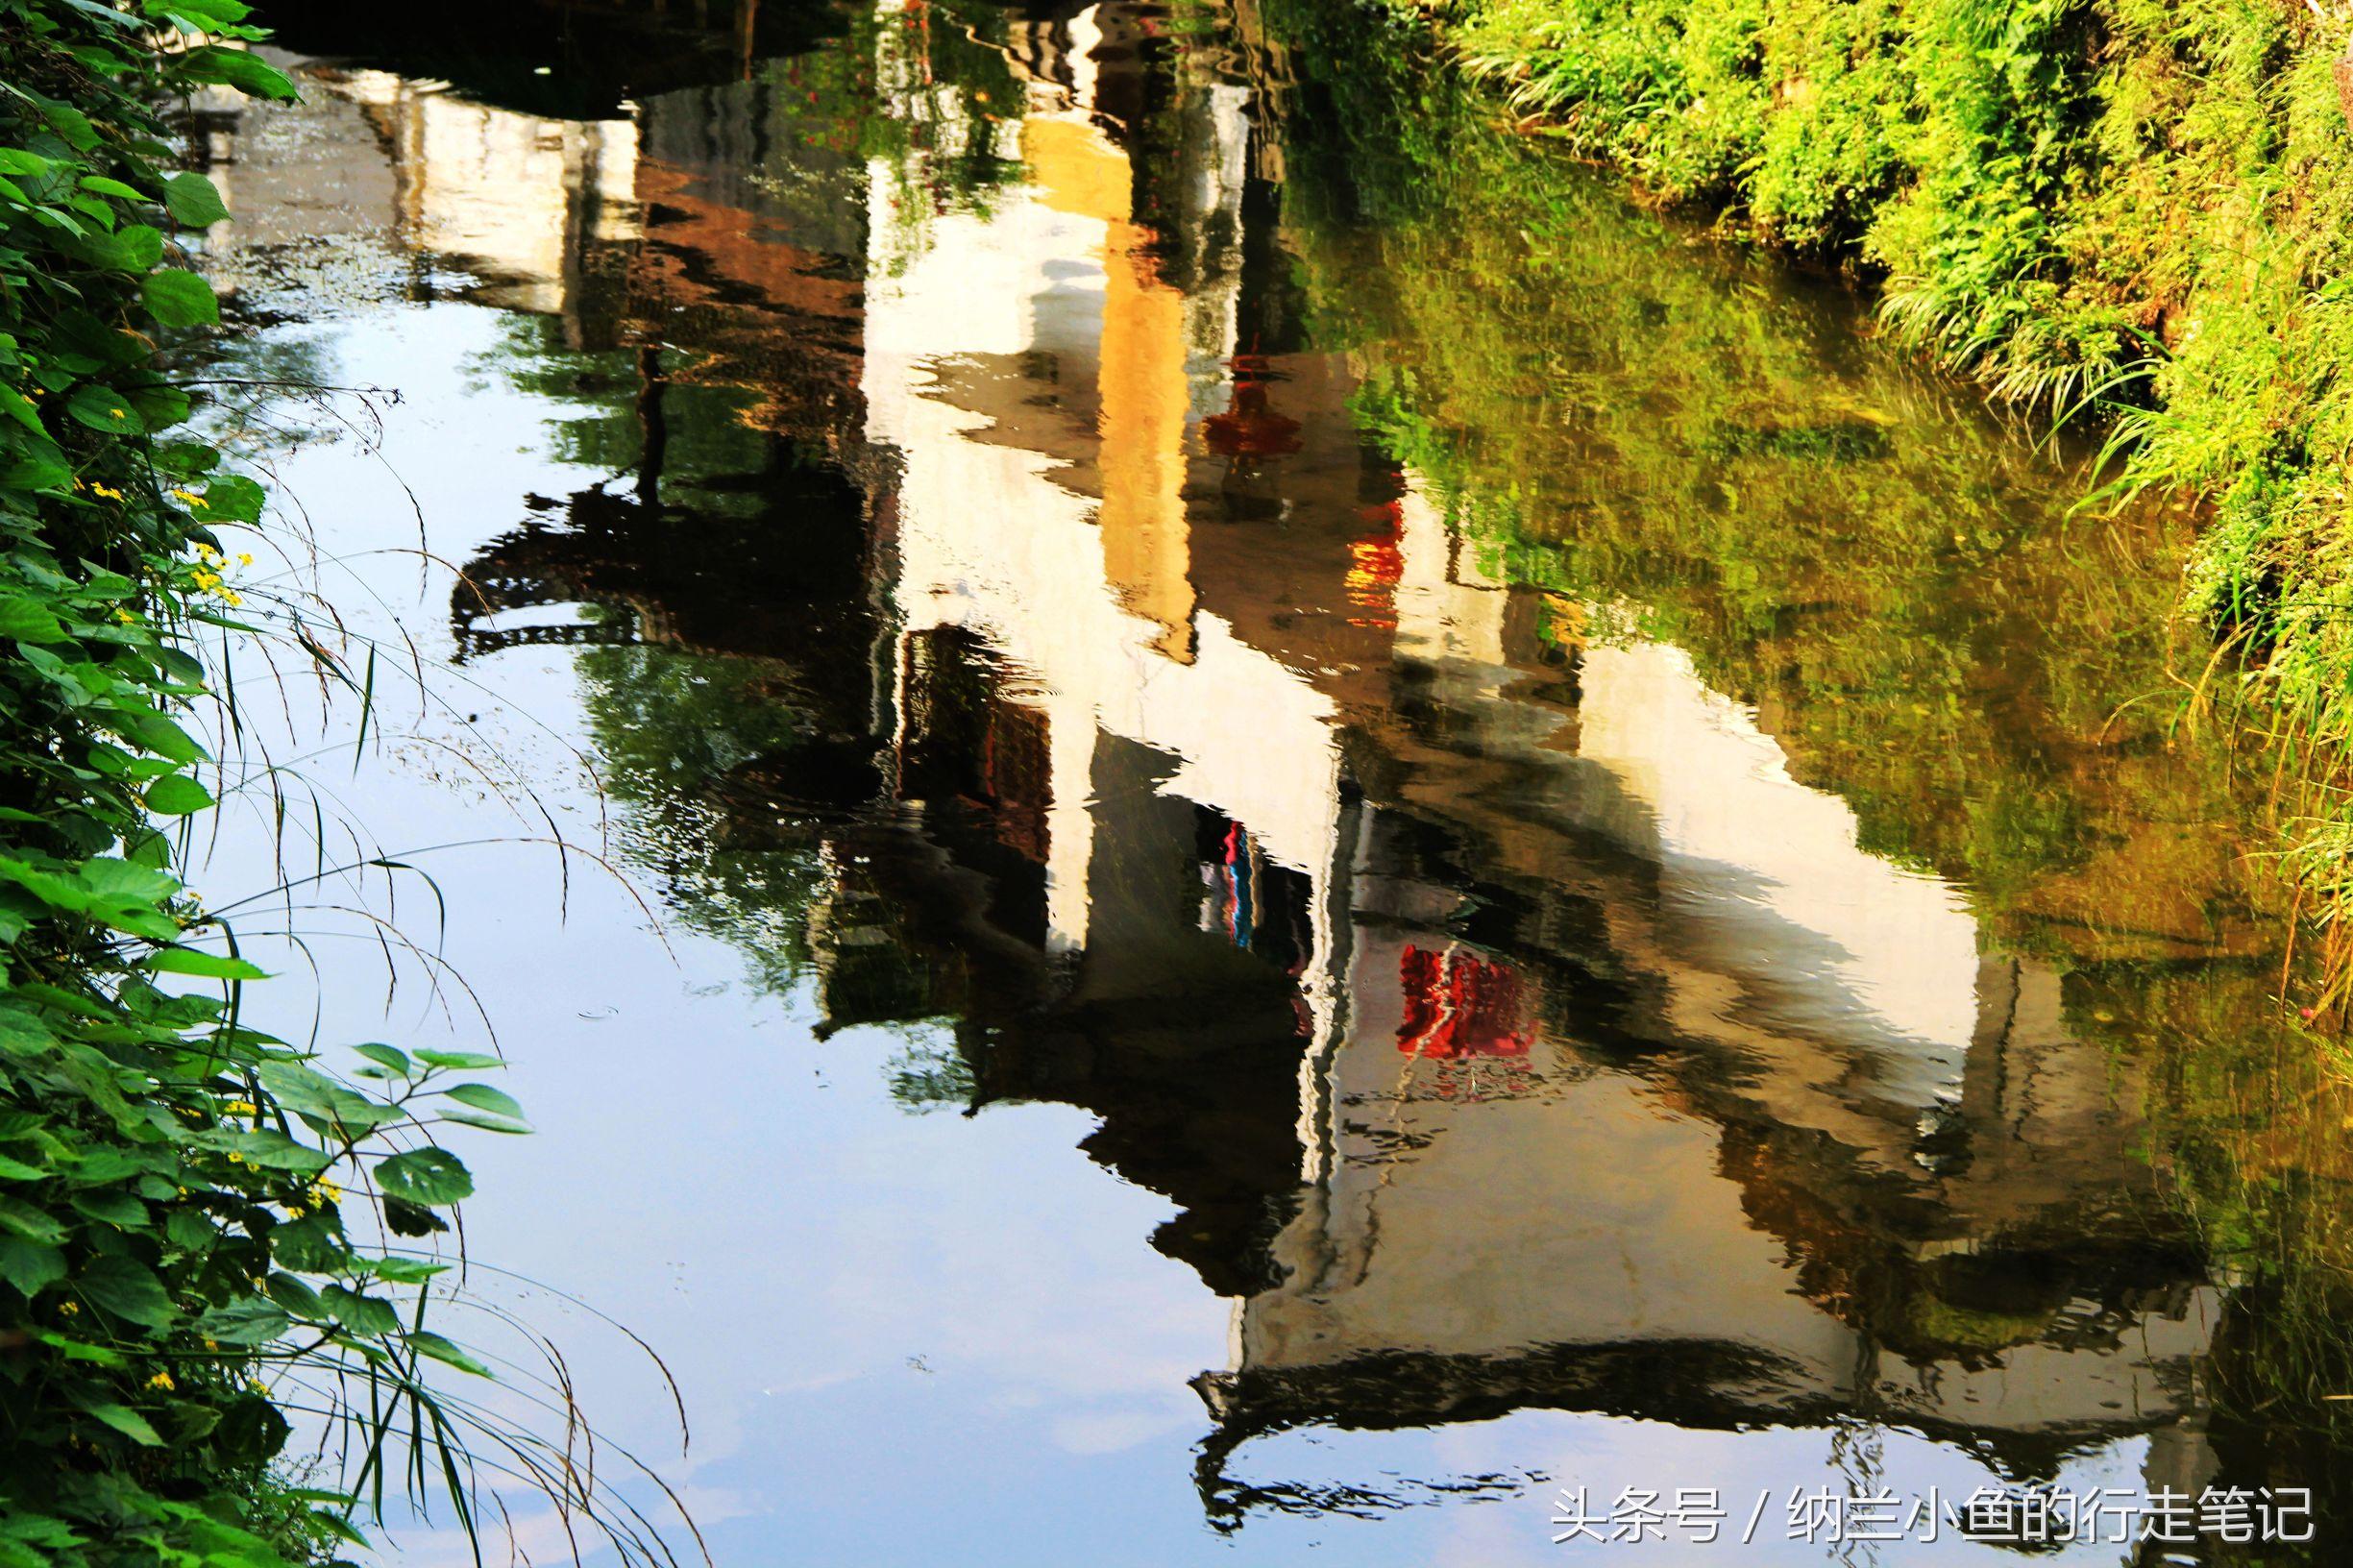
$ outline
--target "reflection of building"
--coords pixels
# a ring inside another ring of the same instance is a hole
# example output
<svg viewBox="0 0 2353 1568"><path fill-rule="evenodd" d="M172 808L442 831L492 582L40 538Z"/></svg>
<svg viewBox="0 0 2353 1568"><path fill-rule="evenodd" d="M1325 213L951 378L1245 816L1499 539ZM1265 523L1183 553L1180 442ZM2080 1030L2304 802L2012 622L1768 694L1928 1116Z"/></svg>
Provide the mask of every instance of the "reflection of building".
<svg viewBox="0 0 2353 1568"><path fill-rule="evenodd" d="M1273 1009L1258 1014L1256 1050L1299 1065L1295 1096L1259 1116L1297 1115L1297 1174L1238 1267L1232 1365L1201 1383L1227 1438L1304 1420L1424 1420L1529 1401L1593 1405L1708 1424L1868 1413L1974 1438L2029 1466L2079 1441L2179 1419L2213 1309L2161 1218L2105 1054L2067 1038L2052 970L1990 954L1954 890L1864 851L1845 805L1789 780L1777 745L1666 646L1588 644L1585 612L1490 577L1412 480L1359 457L1339 366L1297 355L1254 362L1237 334L1250 282L1216 249L1243 207L1249 115L1223 88L1195 93L1181 131L1189 227L1139 235L1141 177L1096 113L1104 73L1030 39L1021 56L1044 81L1016 139L1028 188L927 225L920 253L869 264L867 439L896 452L899 796L979 827L959 866L985 873L965 919L1042 956L1015 1040L1087 1039L1093 1083L1002 1059L1068 1062L1067 1048L994 1041L980 1085L1097 1105L1111 1140L1131 1105L1103 1091L1172 1019L1213 1014L1231 979L1211 949L1243 951L1297 988L1290 1044ZM916 856L868 877L912 902L949 902L944 868ZM1234 521L1229 476L1244 468L1278 498L1279 535ZM966 772L940 759L952 704ZM1189 288L1172 285L1168 256L1194 257ZM919 1009L984 1005L970 989Z"/></svg>
<svg viewBox="0 0 2353 1568"><path fill-rule="evenodd" d="M892 1L866 35L891 123L861 138L816 135L785 75L651 98L629 127L545 127L394 83L352 94L388 123L405 244L443 249L619 372L617 476L482 551L453 606L461 649L602 638L739 659L806 719L793 744L699 778L746 841L818 834L824 885L805 922L826 1026L951 1015L975 1095L1066 1099L1103 1118L1087 1149L1181 1207L1155 1240L1235 1302L1230 1361L1198 1382L1216 1425L1209 1484L1234 1442L1288 1424L1431 1421L1534 1405L1629 1411L1699 1426L1877 1416L1972 1439L2022 1469L2089 1439L2179 1421L2213 1306L2134 1153L2131 1073L2070 1033L2058 970L1996 949L1953 887L1866 851L1846 803L1790 780L1781 745L1665 644L1597 637L1598 606L1522 586L1452 524L1421 477L1362 449L1342 360L1295 351L1271 236L1273 157L1247 90L1107 4L1009 26L990 102L939 75L934 9ZM930 183L945 159L993 171L985 201ZM508 179L564 197L497 210L478 197ZM582 602L603 618L555 628L530 617Z"/></svg>

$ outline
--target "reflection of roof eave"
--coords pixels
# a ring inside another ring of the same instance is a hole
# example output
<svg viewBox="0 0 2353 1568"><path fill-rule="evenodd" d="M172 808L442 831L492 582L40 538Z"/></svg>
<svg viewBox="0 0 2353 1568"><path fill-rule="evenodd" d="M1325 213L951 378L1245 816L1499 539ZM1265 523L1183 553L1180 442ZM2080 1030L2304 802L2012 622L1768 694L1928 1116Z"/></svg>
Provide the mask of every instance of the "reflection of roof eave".
<svg viewBox="0 0 2353 1568"><path fill-rule="evenodd" d="M1204 1445L1203 1489L1249 1505L1251 1488L1223 1475L1234 1452L1253 1437L1313 1425L1354 1431L1385 1431L1493 1419L1523 1409L1546 1409L1662 1422L1683 1430L1735 1432L1761 1426L1825 1428L1855 1415L1854 1402L1804 1386L1792 1369L1754 1350L1728 1342L1679 1339L1549 1346L1510 1356L1446 1355L1398 1351L1306 1368L1204 1372L1191 1381L1216 1427ZM2059 1425L2008 1429L1954 1422L1929 1414L1880 1412L1880 1419L1979 1453L2009 1479L2048 1478L2076 1453L2173 1424L2180 1411L2165 1409Z"/></svg>

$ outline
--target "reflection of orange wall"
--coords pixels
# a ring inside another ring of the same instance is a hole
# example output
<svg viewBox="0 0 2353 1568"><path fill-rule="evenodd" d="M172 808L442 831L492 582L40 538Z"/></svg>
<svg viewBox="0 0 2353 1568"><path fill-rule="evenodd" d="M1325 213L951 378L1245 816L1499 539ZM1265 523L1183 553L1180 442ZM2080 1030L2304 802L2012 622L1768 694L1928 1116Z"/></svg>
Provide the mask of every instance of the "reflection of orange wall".
<svg viewBox="0 0 2353 1568"><path fill-rule="evenodd" d="M628 307L648 337L695 351L669 368L674 382L731 385L756 393L757 401L740 415L746 425L797 436L829 436L854 418L861 371L862 284L837 277L832 258L793 245L753 214L697 194L694 175L650 159L636 165L635 194L655 219L627 263Z"/></svg>
<svg viewBox="0 0 2353 1568"><path fill-rule="evenodd" d="M1189 538L1182 493L1187 408L1183 295L1159 280L1147 230L1131 222L1133 173L1127 156L1092 126L1074 119L1032 119L1022 125L1022 155L1049 208L1107 224L1104 309L1099 353L1101 508L1098 518L1107 576L1130 607L1164 628L1155 646L1173 658L1189 661L1194 596L1189 576Z"/></svg>

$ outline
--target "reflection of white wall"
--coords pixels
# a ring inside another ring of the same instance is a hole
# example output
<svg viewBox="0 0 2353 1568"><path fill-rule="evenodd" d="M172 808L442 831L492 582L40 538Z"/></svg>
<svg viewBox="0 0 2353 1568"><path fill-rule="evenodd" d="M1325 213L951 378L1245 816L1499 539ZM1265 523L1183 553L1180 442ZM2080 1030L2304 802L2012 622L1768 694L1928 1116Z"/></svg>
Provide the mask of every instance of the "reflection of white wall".
<svg viewBox="0 0 2353 1568"><path fill-rule="evenodd" d="M1093 737L1099 728L1176 757L1168 789L1246 823L1267 854L1321 881L1331 861L1338 812L1334 705L1298 673L1240 641L1218 617L1197 613L1189 663L1165 652L1166 627L1127 608L1107 572L1095 500L1072 488L1065 460L1019 445L1019 433L936 394L941 368L984 357L997 376L1025 354L1053 354L1063 385L1092 375L1104 324L1108 224L1052 207L1034 192L1006 191L987 215L950 214L931 221L919 252L894 249L870 264L865 337L869 439L900 452L897 600L909 631L948 625L974 630L1036 685L1022 696L1048 714L1053 772L1048 912L1057 946L1083 945L1091 827L1087 814ZM1086 451L1088 431L1056 429L1050 434ZM890 189L889 170L876 167L874 192Z"/></svg>
<svg viewBox="0 0 2353 1568"><path fill-rule="evenodd" d="M1895 1038L1896 1047L1879 1052L1879 1088L1904 1103L1924 1106L1959 1082L1960 1061L1976 1026L1978 948L1975 921L1957 891L1938 878L1899 868L1858 846L1855 816L1843 800L1794 782L1778 746L1741 706L1701 683L1686 653L1664 644L1588 647L1581 667L1581 755L1605 765L1652 816L1672 918L1722 925L1720 950L1732 948L1763 921L1818 936L1818 971L1786 978L1829 994L1820 1004L1822 1019L1834 1021L1858 1006ZM1793 951L1786 938L1761 946L1768 954Z"/></svg>
<svg viewBox="0 0 2353 1568"><path fill-rule="evenodd" d="M1779 1002L1773 1022L1871 1050L1878 1093L1923 1109L1958 1085L1961 1060L1978 1022L1977 924L1959 891L1937 877L1901 869L1860 847L1856 818L1843 800L1792 780L1781 748L1738 702L1706 687L1682 650L1661 643L1591 643L1581 652L1576 755L1607 769L1619 790L1603 824L1662 866L1666 916L1705 947L1691 955L1717 971L1769 980ZM1502 691L1521 674L1506 663L1503 627L1508 594L1478 568L1416 479L1401 502L1403 569L1396 594L1399 652L1437 666L1440 686L1457 704L1488 708L1495 731L1537 748L1557 727Z"/></svg>
<svg viewBox="0 0 2353 1568"><path fill-rule="evenodd" d="M560 122L499 109L380 72L358 70L337 85L344 94L389 116L402 178L401 214L409 246L432 254L465 258L503 282L520 285L514 306L535 312L557 313L565 304L564 274L582 235L622 238L634 220L636 129L633 121Z"/></svg>

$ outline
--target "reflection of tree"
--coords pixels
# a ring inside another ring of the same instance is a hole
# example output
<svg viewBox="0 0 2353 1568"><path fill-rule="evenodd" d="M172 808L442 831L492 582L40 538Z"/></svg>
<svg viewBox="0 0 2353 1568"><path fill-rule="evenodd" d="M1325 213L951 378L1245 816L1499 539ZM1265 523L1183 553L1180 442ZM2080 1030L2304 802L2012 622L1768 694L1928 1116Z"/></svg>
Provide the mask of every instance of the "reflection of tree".
<svg viewBox="0 0 2353 1568"><path fill-rule="evenodd" d="M585 649L576 661L592 730L611 795L625 806L621 833L629 855L661 877L668 898L690 926L737 944L749 957L762 989L782 992L807 964L807 913L821 873L815 844L775 830L775 801L755 781L775 769L789 769L795 749L807 738L807 715L763 662L637 646Z"/></svg>
<svg viewBox="0 0 2353 1568"><path fill-rule="evenodd" d="M1366 370L1357 412L1385 447L1422 473L1476 541L1482 565L1507 579L1628 609L1638 629L1686 648L1709 684L1755 705L1803 780L1838 794L1858 812L1867 848L1972 884L2006 941L2158 953L2194 950L2218 929L2245 938L2245 886L2233 868L2232 806L2217 758L2170 747L2167 625L2180 541L2151 520L2069 521L2079 480L1898 356L1858 343L1848 300L1629 208L1606 184L1488 125L1485 109L1407 69L1342 8L1285 0L1266 9L1298 46L1283 58L1306 78L1282 91L1286 211L1320 339L1352 347Z"/></svg>

